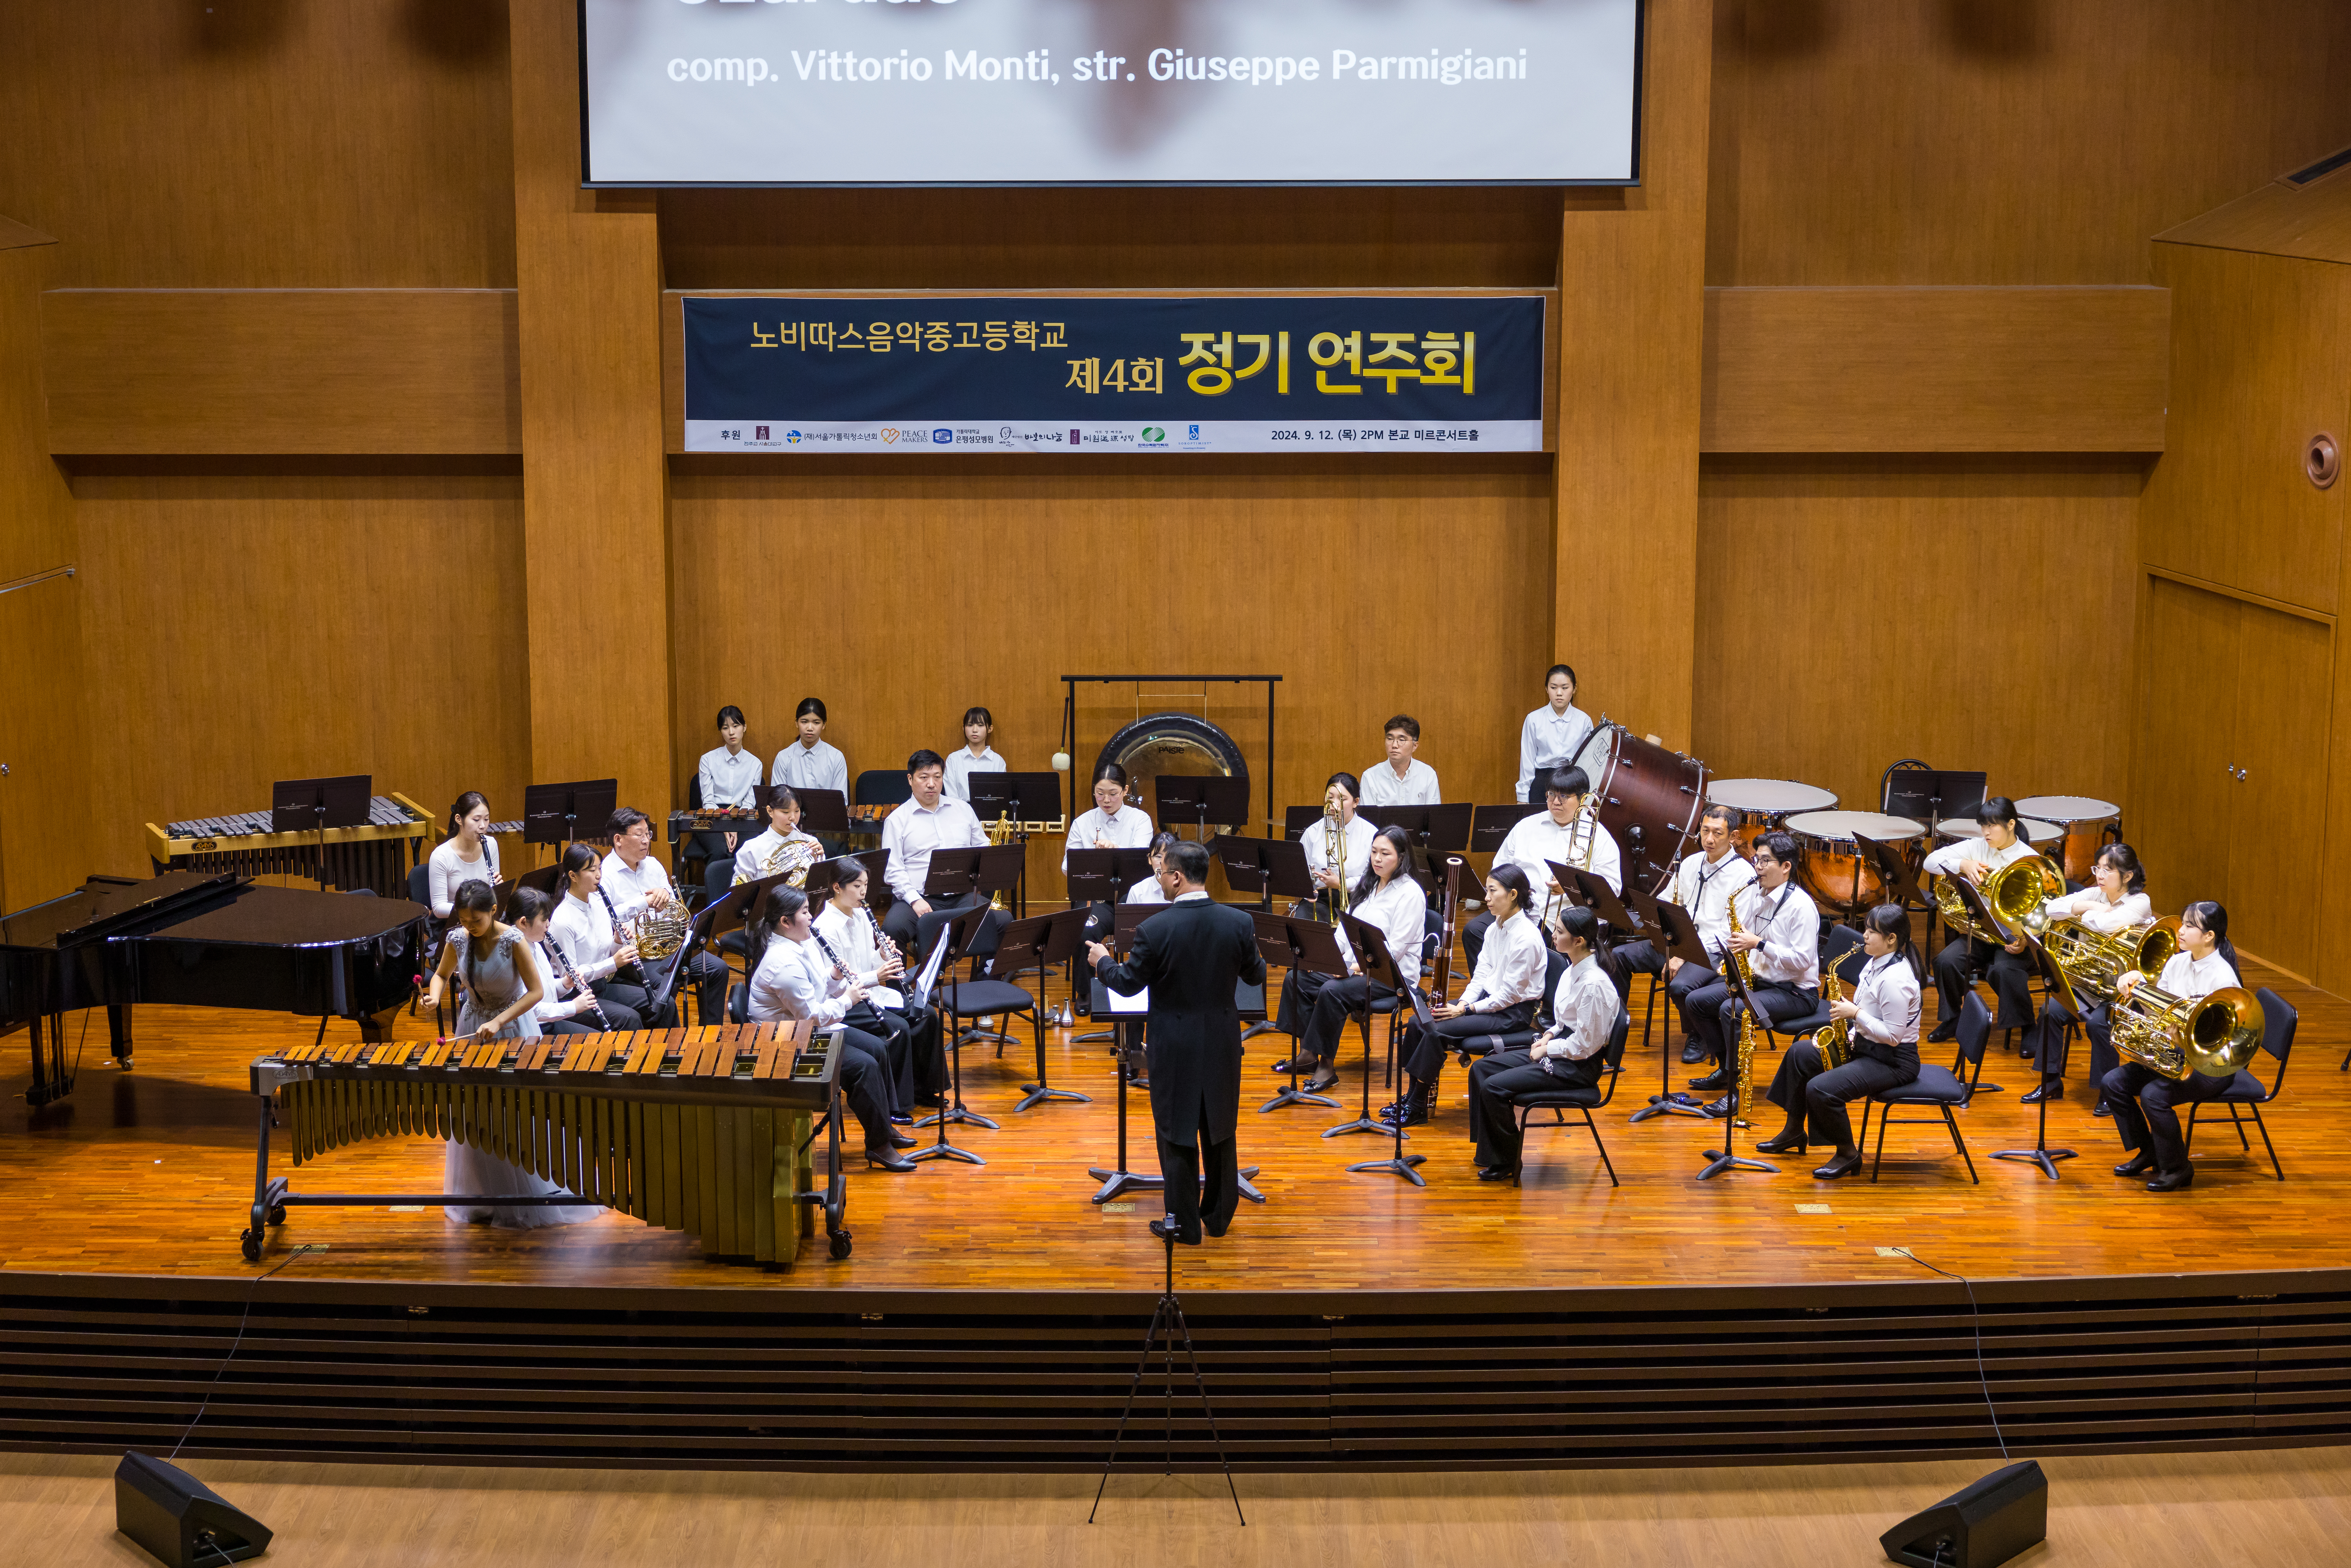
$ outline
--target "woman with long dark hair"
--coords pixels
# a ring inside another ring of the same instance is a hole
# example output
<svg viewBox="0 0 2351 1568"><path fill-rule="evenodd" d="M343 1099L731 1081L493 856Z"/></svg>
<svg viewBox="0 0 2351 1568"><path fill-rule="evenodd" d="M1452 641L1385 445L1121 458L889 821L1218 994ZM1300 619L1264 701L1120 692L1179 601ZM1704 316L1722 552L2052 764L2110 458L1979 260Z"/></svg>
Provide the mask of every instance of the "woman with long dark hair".
<svg viewBox="0 0 2351 1568"><path fill-rule="evenodd" d="M2191 1072L2179 1081L2163 1076L2150 1067L2135 1061L2122 1063L2105 1075L2103 1085L2117 1134L2130 1156L2114 1168L2116 1176L2144 1176L2149 1192L2182 1190L2192 1184L2193 1174L2175 1106L2217 1099L2235 1078ZM2227 937L2228 914L2217 901L2199 901L2186 906L2178 930L2179 947L2153 983L2169 996L2190 1000L2242 984L2236 952ZM2118 981L2117 1000L2126 997L2145 980L2137 971L2128 971Z"/></svg>
<svg viewBox="0 0 2351 1568"><path fill-rule="evenodd" d="M1759 1154L1802 1155L1810 1143L1832 1145L1834 1157L1813 1172L1819 1179L1834 1180L1854 1173L1861 1164L1846 1107L1854 1100L1915 1082L1919 1071L1920 968L1907 911L1897 904L1873 906L1864 923L1865 964L1852 996L1831 1005L1831 1019L1846 1023L1850 1057L1844 1066L1829 1070L1819 1049L1809 1037L1790 1045L1766 1097L1787 1113L1786 1124L1775 1137L1758 1145Z"/></svg>
<svg viewBox="0 0 2351 1568"><path fill-rule="evenodd" d="M428 856L428 900L435 915L444 920L454 918L455 892L467 882L479 881L494 886L500 880L497 843L489 831L491 814L486 797L480 791L467 790L452 804L447 820L448 834Z"/></svg>
<svg viewBox="0 0 2351 1568"><path fill-rule="evenodd" d="M1344 938L1340 947L1347 973L1332 977L1291 967L1283 986L1275 1026L1299 1040L1292 1060L1276 1065L1276 1072L1304 1071L1312 1075L1304 1089L1313 1093L1328 1090L1338 1082L1335 1059L1340 1034L1353 1013L1365 1009L1375 989ZM1417 977L1426 911L1426 894L1410 873L1411 840L1405 829L1391 827L1379 830L1373 841L1367 868L1350 896L1350 913L1379 929L1389 956L1409 983Z"/></svg>
<svg viewBox="0 0 2351 1568"><path fill-rule="evenodd" d="M755 1021L809 1020L824 1026L843 1025L840 1076L843 1097L863 1131L865 1158L870 1166L898 1173L918 1168L897 1152L916 1141L894 1131L890 1123L890 1071L886 1041L843 1021L866 997L866 988L814 931L814 913L805 894L787 887L770 892L767 946L748 985L748 1014Z"/></svg>
<svg viewBox="0 0 2351 1568"><path fill-rule="evenodd" d="M2095 858L2092 886L2046 902L2042 912L2051 919L2072 918L2094 932L2113 936L2150 922L2153 905L2145 892L2145 872L2132 846L2119 841L2105 846ZM2056 1075L2066 1024L2080 1022L2090 1040L2089 1078L2096 1102L2093 1114L2108 1114L2102 1089L2104 1077L2121 1063L2111 1044L2106 1003L2098 1002L2077 1018L2053 995L2043 1005L2028 1050L2041 1071L2041 1086L2019 1097L2023 1104L2064 1097L2063 1079Z"/></svg>
<svg viewBox="0 0 2351 1568"><path fill-rule="evenodd" d="M1529 908L1533 895L1526 873L1515 865L1499 863L1490 870L1484 885L1487 910L1496 920L1479 954L1470 983L1458 1002L1431 1009L1432 1028L1424 1032L1416 1019L1406 1026L1405 1047L1408 1084L1405 1095L1382 1111L1383 1119L1415 1126L1426 1121L1446 1055L1458 1049L1483 1054L1491 1048L1491 1038L1526 1028L1542 994L1547 969L1542 936Z"/></svg>
<svg viewBox="0 0 2351 1568"><path fill-rule="evenodd" d="M1589 907L1569 906L1561 913L1553 932L1553 946L1571 961L1552 995L1550 1023L1525 1050L1497 1051L1470 1065L1470 1122L1480 1180L1507 1180L1518 1172L1523 1138L1510 1101L1517 1093L1595 1085L1604 1066L1604 1054L1625 1003L1616 985L1622 971L1599 916Z"/></svg>

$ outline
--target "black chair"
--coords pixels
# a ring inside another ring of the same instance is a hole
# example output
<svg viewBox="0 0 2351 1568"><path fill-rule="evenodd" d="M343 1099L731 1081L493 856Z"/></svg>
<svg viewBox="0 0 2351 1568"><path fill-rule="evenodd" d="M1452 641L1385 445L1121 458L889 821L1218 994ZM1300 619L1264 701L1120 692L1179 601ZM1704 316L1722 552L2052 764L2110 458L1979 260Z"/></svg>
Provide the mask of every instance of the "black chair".
<svg viewBox="0 0 2351 1568"><path fill-rule="evenodd" d="M912 799L912 790L904 771L896 769L868 769L859 773L855 781L852 804L856 806L893 806Z"/></svg>
<svg viewBox="0 0 2351 1568"><path fill-rule="evenodd" d="M1533 1114L1547 1108L1554 1114L1548 1126L1573 1128L1563 1114L1569 1109L1579 1111L1584 1129L1590 1133L1614 1187L1621 1186L1592 1113L1612 1102L1629 1034L1630 1010L1621 1004L1604 1054L1603 1080L1591 1086L1520 1093L1510 1100L1519 1120L1522 1155L1519 1170L1513 1172L1513 1186L1522 1186L1523 1140L1535 1124Z"/></svg>
<svg viewBox="0 0 2351 1568"><path fill-rule="evenodd" d="M727 1016L730 1022L741 1024L749 1022L747 1009L747 982L737 982L729 988L727 1009Z"/></svg>
<svg viewBox="0 0 2351 1568"><path fill-rule="evenodd" d="M1886 1127L1890 1123L1931 1124L1938 1120L1947 1127L1956 1150L1961 1154L1972 1183L1980 1183L1952 1112L1968 1104L1974 1089L1952 1070L1924 1063L1913 1083L1871 1094L1865 1103L1860 1145L1865 1147L1872 1109L1878 1110L1878 1142L1871 1174L1872 1184L1878 1180ZM1958 1030L1961 1062L1972 1061L1979 1074L1991 1030L1990 1015L1980 997L1970 991L1963 1006ZM1896 1108L1931 1107L1937 1115L1896 1117Z"/></svg>
<svg viewBox="0 0 2351 1568"><path fill-rule="evenodd" d="M408 871L406 881L407 896L411 902L429 906L430 897L431 868L429 862L421 861Z"/></svg>
<svg viewBox="0 0 2351 1568"><path fill-rule="evenodd" d="M2283 1182L2283 1169L2262 1117L2261 1106L2273 1102L2279 1093L2298 1023L2298 1013L2270 988L2260 988L2255 994L2264 1012L2262 1049L2275 1060L2275 1074L2266 1089L2250 1071L2240 1070L2222 1096L2211 1103L2227 1106L2245 1153L2250 1155L2250 1144L2244 1133L2239 1108L2251 1109L2256 1129L2261 1131L2278 1181ZM2184 1141L2190 1152L2200 1103L2191 1103Z"/></svg>
<svg viewBox="0 0 2351 1568"><path fill-rule="evenodd" d="M1483 1050L1475 1051L1465 1049L1457 1051L1457 1062L1465 1066L1481 1054L1526 1049L1540 1031L1552 1023L1552 1005L1562 977L1571 966L1571 961L1553 947L1547 950L1547 965L1542 994L1536 1011L1527 1028L1500 1034L1477 1038Z"/></svg>

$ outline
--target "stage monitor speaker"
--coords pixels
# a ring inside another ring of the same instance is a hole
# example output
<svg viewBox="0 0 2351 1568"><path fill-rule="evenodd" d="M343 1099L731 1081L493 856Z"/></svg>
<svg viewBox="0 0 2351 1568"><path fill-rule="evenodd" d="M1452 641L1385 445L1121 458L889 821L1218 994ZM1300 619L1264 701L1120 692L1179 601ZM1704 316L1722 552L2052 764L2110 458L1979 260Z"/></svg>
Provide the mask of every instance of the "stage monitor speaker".
<svg viewBox="0 0 2351 1568"><path fill-rule="evenodd" d="M197 1568L254 1557L267 1549L273 1532L225 1500L183 1469L146 1455L133 1452L125 1454L115 1475L119 1530L169 1568Z"/></svg>
<svg viewBox="0 0 2351 1568"><path fill-rule="evenodd" d="M1916 1568L1996 1568L2046 1538L2047 1482L2036 1462L2028 1460L1996 1470L1942 1501L1905 1520L1881 1536L1881 1548L1888 1560Z"/></svg>

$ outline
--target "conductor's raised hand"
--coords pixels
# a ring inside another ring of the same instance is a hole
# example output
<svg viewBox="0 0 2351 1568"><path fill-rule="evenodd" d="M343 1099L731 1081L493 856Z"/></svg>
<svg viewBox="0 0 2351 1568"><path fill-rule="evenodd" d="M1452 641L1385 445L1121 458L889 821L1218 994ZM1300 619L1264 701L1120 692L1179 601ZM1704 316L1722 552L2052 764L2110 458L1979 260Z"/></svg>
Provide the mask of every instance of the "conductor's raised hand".
<svg viewBox="0 0 2351 1568"><path fill-rule="evenodd" d="M1091 941L1087 945L1087 955L1090 968L1097 967L1111 957L1110 950L1102 942Z"/></svg>

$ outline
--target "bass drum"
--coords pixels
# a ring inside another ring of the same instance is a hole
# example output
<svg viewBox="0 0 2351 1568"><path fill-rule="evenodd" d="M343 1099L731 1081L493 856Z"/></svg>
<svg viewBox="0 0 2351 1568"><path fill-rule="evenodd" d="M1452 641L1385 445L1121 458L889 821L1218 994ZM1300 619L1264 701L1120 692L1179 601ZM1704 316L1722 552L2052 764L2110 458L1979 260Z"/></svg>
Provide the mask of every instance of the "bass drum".
<svg viewBox="0 0 2351 1568"><path fill-rule="evenodd" d="M1604 716L1571 760L1589 777L1599 821L1614 835L1623 856L1625 885L1656 894L1695 843L1698 821L1705 806L1707 774L1703 762L1668 749L1609 721Z"/></svg>
<svg viewBox="0 0 2351 1568"><path fill-rule="evenodd" d="M1237 741L1219 727L1196 715L1170 712L1141 717L1121 727L1102 747L1095 766L1115 762L1124 768L1129 778L1129 799L1143 809L1163 828L1170 825L1158 821L1156 779L1162 776L1221 776L1249 781L1249 769ZM1086 780L1072 779L1071 819L1092 807L1090 773ZM1246 824L1209 824L1240 831Z"/></svg>

